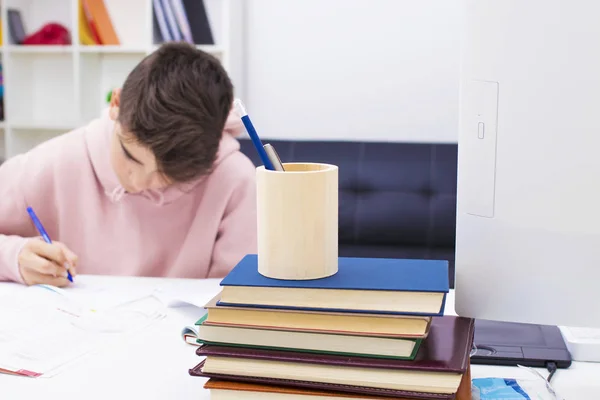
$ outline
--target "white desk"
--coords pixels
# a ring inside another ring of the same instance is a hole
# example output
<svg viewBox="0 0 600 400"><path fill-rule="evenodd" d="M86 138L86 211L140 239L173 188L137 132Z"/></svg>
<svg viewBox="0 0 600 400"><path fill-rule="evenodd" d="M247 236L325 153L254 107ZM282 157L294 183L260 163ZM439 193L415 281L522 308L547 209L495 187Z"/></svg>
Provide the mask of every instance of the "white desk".
<svg viewBox="0 0 600 400"><path fill-rule="evenodd" d="M103 352L87 356L56 376L49 378L30 378L0 374L0 398L5 399L57 399L61 400L80 399L92 400L97 399L193 399L198 400L209 399L208 391L203 390L204 379L189 376L188 369L196 365L201 359L195 355L195 347L184 343L180 336L181 328L196 321L199 311L193 307L169 308L167 317L159 321L135 337L128 338ZM570 369L557 371L552 381L557 392L567 400L597 399L600 389L600 364L574 363ZM171 280L151 278L137 278L86 276L78 276L77 280L90 285L107 285L125 289L146 286L150 288L172 283L181 285L181 290L205 295L207 301L219 291L218 280ZM473 378L494 376L501 377L529 377L529 372L513 367L498 367L474 365L471 370ZM0 295L23 288L15 284L0 283ZM447 300L446 313L453 314L453 292ZM41 327L40 339L43 340L43 327ZM546 377L546 370L541 371Z"/></svg>

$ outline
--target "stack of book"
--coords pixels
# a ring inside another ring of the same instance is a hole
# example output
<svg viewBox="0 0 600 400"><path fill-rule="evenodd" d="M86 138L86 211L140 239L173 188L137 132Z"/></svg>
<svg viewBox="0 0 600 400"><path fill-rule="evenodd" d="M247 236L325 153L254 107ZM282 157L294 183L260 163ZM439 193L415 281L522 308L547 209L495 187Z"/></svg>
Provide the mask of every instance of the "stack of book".
<svg viewBox="0 0 600 400"><path fill-rule="evenodd" d="M302 281L277 280L262 276L258 271L256 255L248 255L221 281L222 291L206 305L207 312L197 323L199 346L196 353L204 359L189 371L190 375L209 378L204 387L211 391L211 399L300 399L351 398L374 399L381 398L471 400L471 388L469 356L473 338L474 320L467 318L443 315L446 297L449 287L447 261L432 260L340 258L338 273L328 278Z"/></svg>

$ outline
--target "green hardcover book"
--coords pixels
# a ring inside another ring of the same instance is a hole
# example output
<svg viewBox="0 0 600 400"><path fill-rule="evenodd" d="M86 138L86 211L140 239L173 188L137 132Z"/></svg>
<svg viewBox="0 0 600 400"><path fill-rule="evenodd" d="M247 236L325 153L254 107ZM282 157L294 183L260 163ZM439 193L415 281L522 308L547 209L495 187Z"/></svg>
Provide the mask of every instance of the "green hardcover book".
<svg viewBox="0 0 600 400"><path fill-rule="evenodd" d="M413 338L396 338L352 335L342 335L334 333L319 333L299 331L288 331L235 327L223 325L205 324L206 315L197 322L197 342L203 344L220 345L300 352L329 354L358 357L414 360L422 340Z"/></svg>

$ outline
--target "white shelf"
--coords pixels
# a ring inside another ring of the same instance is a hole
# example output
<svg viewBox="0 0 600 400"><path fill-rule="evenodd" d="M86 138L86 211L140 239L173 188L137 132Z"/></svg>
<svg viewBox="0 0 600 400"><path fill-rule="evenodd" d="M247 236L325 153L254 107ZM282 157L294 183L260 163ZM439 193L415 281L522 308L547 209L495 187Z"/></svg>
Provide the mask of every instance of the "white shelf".
<svg viewBox="0 0 600 400"><path fill-rule="evenodd" d="M7 124L2 124L2 127L6 126L12 130L35 131L56 131L60 133L68 132L82 125L80 123L72 122L59 122L45 121L43 122L11 122Z"/></svg>
<svg viewBox="0 0 600 400"><path fill-rule="evenodd" d="M59 53L68 54L72 54L74 50L74 46L54 45L9 45L5 47L5 52L11 53L22 54L55 54Z"/></svg>
<svg viewBox="0 0 600 400"><path fill-rule="evenodd" d="M146 54L148 50L147 47L140 47L116 46L109 45L103 46L85 46L81 45L78 50L81 53L93 53L103 54L107 53L120 54Z"/></svg>
<svg viewBox="0 0 600 400"><path fill-rule="evenodd" d="M3 42L0 47L0 56L4 86L4 109L5 121L0 121L0 157L5 159L26 151L43 141L77 128L98 117L107 106L106 97L111 90L121 86L129 73L142 59L159 47L153 40L153 0L104 0L121 45L82 45L79 40L79 0L0 0L0 18L7 22L7 8L19 9L27 34L35 32L47 23L56 22L65 26L71 33L72 45L10 45L10 31L7 23L2 24ZM197 48L215 55L229 71L230 33L230 0L204 0L216 45L196 45Z"/></svg>
<svg viewBox="0 0 600 400"><path fill-rule="evenodd" d="M198 49L211 54L220 54L225 52L225 48L223 46L217 45L196 45L195 47ZM154 51L159 48L160 44L154 44L152 47L152 51Z"/></svg>

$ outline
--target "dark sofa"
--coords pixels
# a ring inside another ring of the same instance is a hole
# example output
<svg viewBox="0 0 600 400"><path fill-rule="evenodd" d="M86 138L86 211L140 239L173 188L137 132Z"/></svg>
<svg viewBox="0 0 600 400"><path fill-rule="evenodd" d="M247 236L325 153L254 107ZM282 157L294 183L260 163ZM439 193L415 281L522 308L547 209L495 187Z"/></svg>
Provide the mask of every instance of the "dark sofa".
<svg viewBox="0 0 600 400"><path fill-rule="evenodd" d="M450 283L454 288L454 256L456 213L457 144L391 143L337 141L296 141L262 140L275 146L283 162L322 162L338 165L339 171L339 256L435 259L449 260L450 268ZM242 151L257 165L263 165L250 140L243 137L240 141Z"/></svg>

